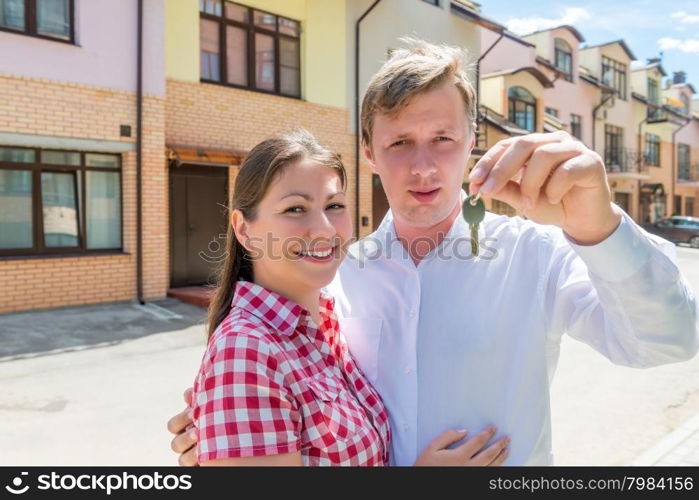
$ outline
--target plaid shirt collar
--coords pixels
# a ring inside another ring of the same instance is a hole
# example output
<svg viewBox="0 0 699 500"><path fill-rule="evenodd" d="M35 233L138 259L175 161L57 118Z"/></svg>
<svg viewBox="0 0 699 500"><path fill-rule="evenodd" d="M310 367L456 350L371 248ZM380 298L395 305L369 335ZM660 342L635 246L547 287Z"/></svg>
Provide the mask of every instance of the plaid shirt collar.
<svg viewBox="0 0 699 500"><path fill-rule="evenodd" d="M236 283L236 287L232 301L232 307L238 307L245 310L258 317L275 330L286 335L290 335L294 333L301 318L307 315L310 321L310 313L303 307L285 297L252 282L241 280ZM334 308L334 299L321 291L320 298L320 313L322 319L332 315Z"/></svg>

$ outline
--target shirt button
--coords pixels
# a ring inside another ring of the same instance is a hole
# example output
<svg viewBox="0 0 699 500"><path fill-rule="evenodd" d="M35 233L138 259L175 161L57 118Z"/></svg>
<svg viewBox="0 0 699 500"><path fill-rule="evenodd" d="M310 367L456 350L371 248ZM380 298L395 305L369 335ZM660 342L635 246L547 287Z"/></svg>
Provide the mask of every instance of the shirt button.
<svg viewBox="0 0 699 500"><path fill-rule="evenodd" d="M416 310L414 309L410 309L409 314L410 317L414 317L416 313Z"/></svg>
<svg viewBox="0 0 699 500"><path fill-rule="evenodd" d="M410 426L407 424L403 424L403 429L404 431L408 431L410 430Z"/></svg>
<svg viewBox="0 0 699 500"><path fill-rule="evenodd" d="M406 366L408 367L405 367L405 372L406 374L410 374L412 372L412 368L410 366Z"/></svg>

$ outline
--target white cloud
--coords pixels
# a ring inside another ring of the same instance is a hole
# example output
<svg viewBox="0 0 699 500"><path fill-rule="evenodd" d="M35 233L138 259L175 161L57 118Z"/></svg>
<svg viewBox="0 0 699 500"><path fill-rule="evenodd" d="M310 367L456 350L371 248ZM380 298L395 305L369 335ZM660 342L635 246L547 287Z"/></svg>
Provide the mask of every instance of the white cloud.
<svg viewBox="0 0 699 500"><path fill-rule="evenodd" d="M691 15L684 11L677 11L670 15L674 19L679 19L681 23L685 24L694 23L699 23L699 15Z"/></svg>
<svg viewBox="0 0 699 500"><path fill-rule="evenodd" d="M690 39L682 40L668 37L664 37L659 39L657 43L662 50L678 50L685 53L695 53L699 54L699 39Z"/></svg>
<svg viewBox="0 0 699 500"><path fill-rule="evenodd" d="M522 35L541 30L553 28L564 24L571 25L590 19L592 16L587 10L577 7L569 7L564 10L562 16L555 18L532 17L528 18L514 18L510 19L506 22L507 28L515 33Z"/></svg>

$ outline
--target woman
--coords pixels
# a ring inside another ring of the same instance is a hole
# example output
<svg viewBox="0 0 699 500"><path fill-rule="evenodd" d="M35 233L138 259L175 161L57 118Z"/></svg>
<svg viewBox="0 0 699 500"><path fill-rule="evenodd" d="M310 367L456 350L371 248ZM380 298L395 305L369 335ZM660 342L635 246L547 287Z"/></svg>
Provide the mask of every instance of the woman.
<svg viewBox="0 0 699 500"><path fill-rule="evenodd" d="M209 343L194 385L191 405L198 434L197 458L200 465L387 465L390 435L387 413L379 396L357 368L339 334L332 298L320 291L331 282L345 254L352 230L345 204L346 173L338 156L319 145L309 133L300 131L262 142L252 150L238 173L233 197L226 258L209 314ZM421 464L459 465L469 463L471 455L447 454L446 445L465 437L465 432L450 432L436 439L417 460ZM495 464L504 460L502 439L481 453L481 464ZM483 440L478 449L490 438L485 433Z"/></svg>

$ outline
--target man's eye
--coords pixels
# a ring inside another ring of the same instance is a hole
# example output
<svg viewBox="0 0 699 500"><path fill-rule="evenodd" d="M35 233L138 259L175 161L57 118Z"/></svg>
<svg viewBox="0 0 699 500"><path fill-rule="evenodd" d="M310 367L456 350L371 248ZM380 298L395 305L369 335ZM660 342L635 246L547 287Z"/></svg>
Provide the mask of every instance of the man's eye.
<svg viewBox="0 0 699 500"><path fill-rule="evenodd" d="M408 143L407 142L406 140L399 140L401 141L397 141L393 143L392 143L390 147L397 147L402 146Z"/></svg>
<svg viewBox="0 0 699 500"><path fill-rule="evenodd" d="M448 137L444 136L440 136L436 138L437 143L438 142L444 142L451 141L452 139Z"/></svg>
<svg viewBox="0 0 699 500"><path fill-rule="evenodd" d="M283 213L302 213L305 211L303 207L299 206L293 206L295 207L291 207L285 210Z"/></svg>

